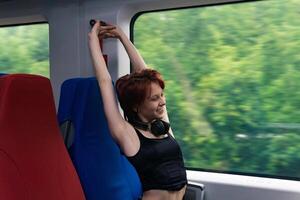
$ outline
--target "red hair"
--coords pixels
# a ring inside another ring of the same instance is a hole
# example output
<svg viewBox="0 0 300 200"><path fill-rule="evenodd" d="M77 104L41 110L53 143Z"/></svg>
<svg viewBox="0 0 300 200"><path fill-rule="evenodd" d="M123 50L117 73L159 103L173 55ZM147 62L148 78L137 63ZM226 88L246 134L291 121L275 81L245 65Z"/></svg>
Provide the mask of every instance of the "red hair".
<svg viewBox="0 0 300 200"><path fill-rule="evenodd" d="M119 101L122 109L127 117L131 116L134 112L134 107L135 107L143 103L150 91L151 83L158 83L163 90L165 86L164 81L161 75L158 71L151 69L145 69L139 72L136 72L132 73L119 78L116 82L116 89Z"/></svg>

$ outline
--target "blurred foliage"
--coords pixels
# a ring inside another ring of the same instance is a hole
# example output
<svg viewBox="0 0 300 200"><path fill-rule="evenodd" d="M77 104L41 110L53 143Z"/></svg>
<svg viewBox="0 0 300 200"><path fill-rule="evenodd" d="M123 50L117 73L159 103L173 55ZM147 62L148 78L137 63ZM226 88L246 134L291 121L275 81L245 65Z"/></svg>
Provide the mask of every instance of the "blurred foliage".
<svg viewBox="0 0 300 200"><path fill-rule="evenodd" d="M48 24L35 24L33 25L24 25L8 27L0 27L0 73L27 73L43 75L43 76L48 77L50 76L49 63L49 31Z"/></svg>
<svg viewBox="0 0 300 200"><path fill-rule="evenodd" d="M159 70L163 75L166 82L166 91L168 110L173 131L183 150L185 161L188 167L293 177L300 178L300 54L300 1L296 0L279 1L275 0L244 3L147 13L140 16L135 23L134 30L134 41L149 66Z"/></svg>

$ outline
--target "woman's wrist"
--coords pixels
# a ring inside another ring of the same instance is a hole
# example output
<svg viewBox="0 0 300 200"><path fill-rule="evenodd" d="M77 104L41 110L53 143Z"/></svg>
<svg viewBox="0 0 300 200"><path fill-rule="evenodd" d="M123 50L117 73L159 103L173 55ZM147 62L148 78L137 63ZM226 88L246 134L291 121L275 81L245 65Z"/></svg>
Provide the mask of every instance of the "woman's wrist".
<svg viewBox="0 0 300 200"><path fill-rule="evenodd" d="M90 40L94 41L97 40L95 41L99 40L98 35L96 33L92 32L91 31L88 35Z"/></svg>
<svg viewBox="0 0 300 200"><path fill-rule="evenodd" d="M120 32L119 30L118 38L122 41L126 41L124 40L128 39L125 33L121 30Z"/></svg>
<svg viewBox="0 0 300 200"><path fill-rule="evenodd" d="M120 37L120 40L123 45L126 49L129 48L131 42L130 41L126 35L124 34L123 33Z"/></svg>

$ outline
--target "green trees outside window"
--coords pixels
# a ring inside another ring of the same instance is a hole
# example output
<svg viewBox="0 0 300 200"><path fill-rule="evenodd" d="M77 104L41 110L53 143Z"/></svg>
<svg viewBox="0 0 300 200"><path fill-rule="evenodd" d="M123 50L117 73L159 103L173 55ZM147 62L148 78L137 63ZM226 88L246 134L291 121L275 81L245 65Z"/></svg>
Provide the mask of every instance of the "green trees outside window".
<svg viewBox="0 0 300 200"><path fill-rule="evenodd" d="M166 81L166 93L168 110L173 131L183 150L186 166L191 168L281 176L299 179L300 175L300 25L300 1L296 0L279 1L275 0L270 0L183 9L167 11L145 13L138 17L134 25L134 42L149 65L162 73Z"/></svg>
<svg viewBox="0 0 300 200"><path fill-rule="evenodd" d="M48 24L33 24L31 25L22 25L6 27L0 27L0 73L26 73L44 75L42 76L48 77L50 76L49 67L49 29Z"/></svg>

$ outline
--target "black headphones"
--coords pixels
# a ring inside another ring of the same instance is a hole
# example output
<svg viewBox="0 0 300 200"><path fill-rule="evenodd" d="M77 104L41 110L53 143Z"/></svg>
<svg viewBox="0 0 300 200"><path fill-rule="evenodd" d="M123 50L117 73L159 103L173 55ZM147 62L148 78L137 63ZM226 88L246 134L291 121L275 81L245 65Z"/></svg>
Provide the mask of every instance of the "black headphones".
<svg viewBox="0 0 300 200"><path fill-rule="evenodd" d="M159 136L167 134L169 132L170 124L162 120L158 119L157 119L150 123L143 122L138 118L133 119L129 120L129 124L130 122L134 127L139 128L146 131L149 131L154 135L158 137Z"/></svg>

